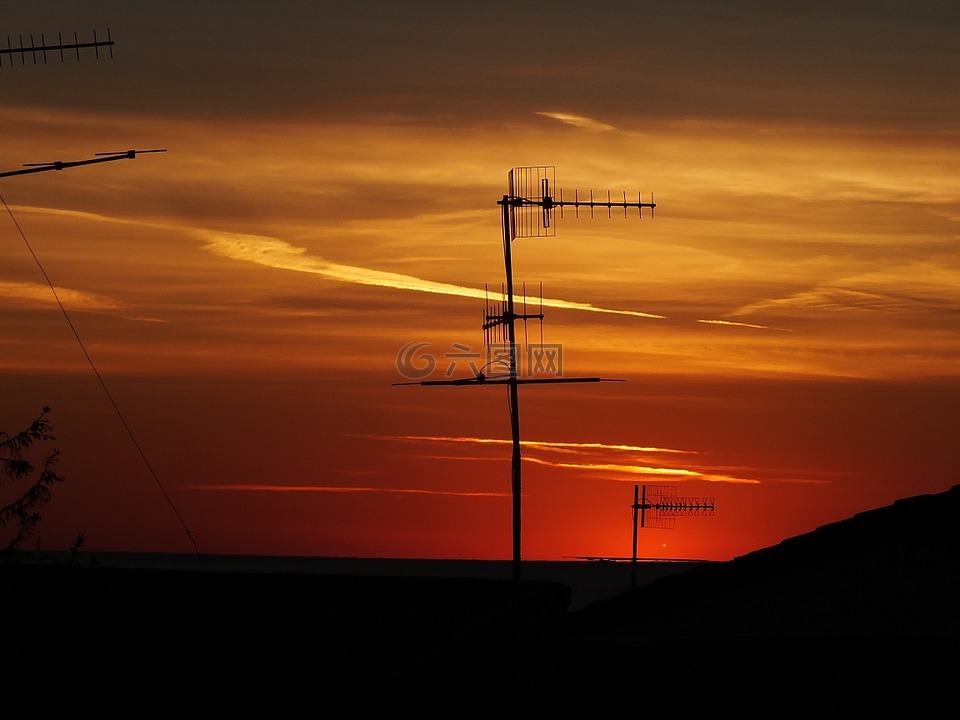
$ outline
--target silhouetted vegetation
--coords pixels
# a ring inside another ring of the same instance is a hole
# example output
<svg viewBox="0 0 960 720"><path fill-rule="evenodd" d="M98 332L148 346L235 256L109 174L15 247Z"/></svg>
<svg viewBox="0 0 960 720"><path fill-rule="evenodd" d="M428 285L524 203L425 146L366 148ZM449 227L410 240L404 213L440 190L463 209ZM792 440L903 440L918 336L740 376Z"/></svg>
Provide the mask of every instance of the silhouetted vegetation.
<svg viewBox="0 0 960 720"><path fill-rule="evenodd" d="M0 530L7 531L1 540L5 545L0 551L0 560L8 561L16 557L26 542L33 540L39 550L39 538L36 530L41 520L41 509L53 499L53 489L56 484L64 482L64 478L55 472L54 467L61 452L55 448L41 453L40 446L47 446L55 440L48 417L51 411L50 407L44 406L39 416L24 430L12 435L0 431L0 489L4 496L15 496L14 500L0 508ZM83 536L79 534L70 553L74 554L84 544ZM31 453L43 456L39 465L35 465ZM21 492L19 488L24 481L28 486Z"/></svg>

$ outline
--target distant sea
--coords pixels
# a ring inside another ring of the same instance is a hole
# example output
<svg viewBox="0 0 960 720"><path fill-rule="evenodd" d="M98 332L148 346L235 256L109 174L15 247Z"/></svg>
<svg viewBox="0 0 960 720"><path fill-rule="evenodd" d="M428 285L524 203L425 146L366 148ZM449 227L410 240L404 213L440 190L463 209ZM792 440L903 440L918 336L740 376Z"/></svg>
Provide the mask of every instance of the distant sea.
<svg viewBox="0 0 960 720"><path fill-rule="evenodd" d="M67 563L71 561L82 567L97 567L209 572L272 573L316 573L336 575L366 575L390 577L470 578L509 580L513 578L513 561L484 560L362 558L209 554L115 552L84 552L72 559L66 552L25 553L35 562ZM570 610L576 610L599 600L615 597L635 586L642 586L662 577L682 572L707 562L699 560L638 559L634 573L630 559L576 559L556 561L524 560L521 564L521 580L558 582L570 586L572 590Z"/></svg>

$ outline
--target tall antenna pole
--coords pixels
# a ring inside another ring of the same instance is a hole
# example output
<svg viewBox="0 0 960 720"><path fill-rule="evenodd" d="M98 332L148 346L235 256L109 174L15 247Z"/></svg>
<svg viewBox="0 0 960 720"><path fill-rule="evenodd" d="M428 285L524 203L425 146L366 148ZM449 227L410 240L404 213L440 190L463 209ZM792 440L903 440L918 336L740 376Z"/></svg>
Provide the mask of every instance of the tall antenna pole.
<svg viewBox="0 0 960 720"><path fill-rule="evenodd" d="M511 481L513 504L513 553L514 579L521 579L521 538L522 468L519 417L519 402L516 349L515 322L518 317L514 309L512 243L517 237L550 236L554 234L554 207L574 206L578 213L580 206L597 207L623 206L625 214L628 207L636 207L642 216L642 207L655 208L653 201L646 203L639 200L628 203L625 194L623 203L608 201L593 202L580 202L577 194L574 201L557 200L553 196L554 167L550 166L513 168L508 175L508 193L501 198L504 257L507 292L507 307L503 320L506 324L509 347L510 377L509 383L512 442ZM575 382L599 381L599 378L556 378L547 380Z"/></svg>
<svg viewBox="0 0 960 720"><path fill-rule="evenodd" d="M591 192L590 200L580 200L577 193L573 201L553 197L554 166L514 167L508 174L508 192L498 202L501 208L505 277L504 304L495 303L492 309L488 304L484 317L485 340L505 327L507 346L507 361L490 361L473 377L434 381L426 380L396 385L454 385L507 384L508 391L512 445L511 463L513 579L521 580L522 496L521 470L522 466L519 413L519 384L528 384L600 382L609 380L598 377L520 377L517 358L516 321L543 320L542 299L540 313L516 313L511 242L520 237L545 237L554 235L554 209L572 206L578 214L580 207L589 207L592 215L595 207L607 208L609 214L612 207L623 207L625 216L629 208L637 208L642 217L642 208L655 209L654 201L644 202L639 198L635 201L627 201L625 193L622 202L611 200L608 192L606 201L595 201ZM506 364L508 372L488 375L483 371L492 364Z"/></svg>
<svg viewBox="0 0 960 720"><path fill-rule="evenodd" d="M514 295L511 243L513 238L511 195L504 195L501 201L504 257L506 282L506 298L507 306L502 318L506 322L509 365L508 371L510 380L508 384L510 420L512 441L511 470L513 578L518 581L521 577L521 506L522 502L521 485L521 457L519 407L519 393L517 379L517 361L515 300Z"/></svg>

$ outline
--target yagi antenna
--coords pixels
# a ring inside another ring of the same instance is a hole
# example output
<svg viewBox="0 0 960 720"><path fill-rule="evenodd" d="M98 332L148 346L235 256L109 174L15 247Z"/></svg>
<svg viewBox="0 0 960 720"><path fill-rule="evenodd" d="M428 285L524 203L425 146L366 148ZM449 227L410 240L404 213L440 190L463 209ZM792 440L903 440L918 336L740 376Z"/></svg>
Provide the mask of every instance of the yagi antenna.
<svg viewBox="0 0 960 720"><path fill-rule="evenodd" d="M11 67L15 64L13 60L14 56L19 54L23 66L29 57L35 65L42 59L43 63L47 63L48 54L58 54L61 62L65 61L64 50L71 50L75 52L77 61L80 61L80 49L93 48L96 58L99 59L101 47L109 48L109 56L113 58L113 41L109 29L107 29L107 40L99 40L95 29L93 33L93 40L81 43L76 32L74 34L74 42L64 44L62 34L58 32L58 42L54 44L47 44L44 33L40 35L39 43L35 42L33 33L29 37L29 44L25 45L24 35L19 35L19 47L14 47L8 34L7 39L7 48L0 47L0 67L3 67L3 57L7 56Z"/></svg>
<svg viewBox="0 0 960 720"><path fill-rule="evenodd" d="M614 199L608 190L606 194L606 200L595 199L593 191L589 191L589 199L580 199L579 190L574 190L574 200L564 199L562 189L558 195L553 194L555 169L551 166L513 168L508 181L510 196L503 196L510 208L510 221L511 239L522 237L549 237L555 235L555 210L559 207L561 219L564 207L573 207L578 218L580 208L589 208L592 219L596 208L605 208L611 218L613 208L623 208L625 218L630 209L637 209L639 217L643 217L642 211L645 207L650 210L653 218L656 205L651 192L649 202L643 201L638 191L636 201L627 199L626 191L622 192L622 200Z"/></svg>
<svg viewBox="0 0 960 720"><path fill-rule="evenodd" d="M107 162L125 159L133 159L139 154L167 152L165 149L151 149L149 150L132 150L96 153L94 158L76 161L57 161L34 163L23 163L23 169L4 172L0 172L0 177L27 174L53 170L57 171L78 166Z"/></svg>
<svg viewBox="0 0 960 720"><path fill-rule="evenodd" d="M590 201L581 201L576 193L573 202L553 197L555 171L554 166L514 167L508 174L508 192L497 202L501 207L504 260L506 285L501 289L500 298L492 302L486 289L482 327L485 346L500 345L505 352L486 363L475 376L446 380L424 380L396 385L507 385L512 437L511 479L513 506L513 578L521 580L521 461L518 398L518 387L522 384L578 383L612 381L601 377L569 377L560 375L545 377L520 377L517 353L516 332L517 321L523 321L525 333L527 321L534 320L541 322L541 351L544 347L542 339L543 301L542 282L540 292L539 313L527 312L526 291L523 285L522 312L518 313L514 287L511 244L518 237L546 237L555 235L554 209L566 207L590 207L592 217L594 208L606 207L609 215L612 207L637 208L641 214L643 208L654 209L654 201L628 201L625 194L622 202L611 200L609 193L606 201L594 200L591 192Z"/></svg>
<svg viewBox="0 0 960 720"><path fill-rule="evenodd" d="M676 486L656 485L650 486L644 485L641 496L639 485L635 485L634 491L633 514L633 541L631 573L631 588L636 586L637 545L638 541L638 527L651 527L665 529L673 529L676 517L692 515L713 515L715 508L714 498L678 497Z"/></svg>

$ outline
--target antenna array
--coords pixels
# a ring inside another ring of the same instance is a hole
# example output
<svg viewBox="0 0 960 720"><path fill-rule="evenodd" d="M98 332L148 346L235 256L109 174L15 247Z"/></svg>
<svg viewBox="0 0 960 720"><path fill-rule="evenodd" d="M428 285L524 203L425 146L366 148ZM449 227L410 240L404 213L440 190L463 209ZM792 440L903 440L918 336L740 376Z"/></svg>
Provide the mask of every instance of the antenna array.
<svg viewBox="0 0 960 720"><path fill-rule="evenodd" d="M527 295L525 283L522 284L522 312L510 314L507 310L508 302L505 289L502 283L498 300L490 301L488 288L485 284L485 306L482 323L484 347L489 349L493 345L502 345L508 342L509 327L510 319L522 321L524 326L524 343L529 346L527 328L527 322L531 320L539 322L540 331L540 345L543 346L542 321L544 317L543 310L543 287L541 281L538 300L539 310L535 313L528 313L527 308Z"/></svg>
<svg viewBox="0 0 960 720"><path fill-rule="evenodd" d="M652 218L656 207L651 193L649 202L643 202L638 191L636 201L628 200L626 192L622 192L622 200L615 200L609 190L606 194L606 200L596 199L591 189L587 198L581 199L578 190L574 190L574 200L564 200L562 188L558 197L553 194L555 170L552 166L513 168L508 177L508 184L510 203L510 239L522 237L550 237L555 235L555 210L559 207L561 219L564 207L574 207L575 216L579 217L580 208L589 208L592 219L596 208L606 208L608 218L612 217L612 208L622 208L626 218L630 208L636 208L640 218L644 207L650 209Z"/></svg>
<svg viewBox="0 0 960 720"><path fill-rule="evenodd" d="M58 42L54 44L47 44L44 34L41 34L39 44L34 40L34 34L30 35L29 44L25 46L23 34L19 36L19 47L15 47L7 35L7 48L0 47L0 67L3 67L3 57L7 56L11 67L15 64L13 60L14 56L19 54L23 66L29 57L35 65L41 60L46 63L48 59L48 52L52 54L58 53L61 63L65 61L64 50L71 50L75 51L77 61L80 61L80 49L93 48L97 59L101 56L98 48L105 47L109 48L109 56L113 58L113 48L114 42L111 37L109 28L107 30L107 40L98 40L96 30L93 31L93 40L88 42L80 42L76 31L73 43L63 43L62 33L58 33Z"/></svg>
<svg viewBox="0 0 960 720"><path fill-rule="evenodd" d="M631 587L636 585L636 576L638 527L650 527L664 529L673 529L677 517L686 516L713 515L715 508L714 498L678 497L676 486L654 485L649 487L644 484L641 497L640 485L635 485L633 508L633 539L631 577Z"/></svg>
<svg viewBox="0 0 960 720"><path fill-rule="evenodd" d="M572 202L554 198L552 194L555 172L554 166L513 167L508 174L508 192L498 203L501 207L505 278L498 300L491 301L487 290L482 326L485 348L495 344L502 346L504 353L485 364L475 376L448 380L426 380L398 385L458 385L507 384L512 438L511 476L513 507L513 575L515 580L521 580L521 465L518 386L522 384L539 384L600 382L608 379L596 377L520 377L518 371L516 323L523 321L525 334L528 320L541 322L541 348L543 311L541 283L538 313L528 312L525 284L523 288L522 312L517 312L517 300L514 289L511 243L518 237L548 237L554 235L554 213L556 208L572 207L578 212L580 207L596 208L607 207L637 208L641 213L644 206L652 210L655 206L652 200L648 203L642 201L628 202L625 195L623 202L597 200L581 201L577 194ZM483 371L492 366L499 366L503 371L489 374Z"/></svg>

